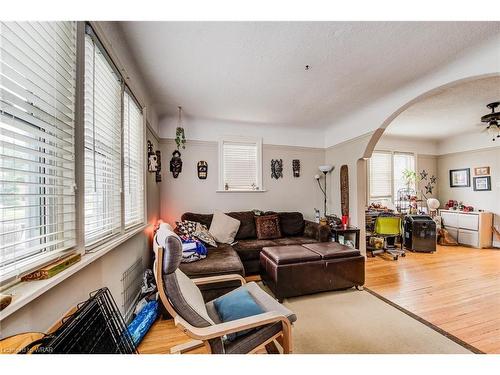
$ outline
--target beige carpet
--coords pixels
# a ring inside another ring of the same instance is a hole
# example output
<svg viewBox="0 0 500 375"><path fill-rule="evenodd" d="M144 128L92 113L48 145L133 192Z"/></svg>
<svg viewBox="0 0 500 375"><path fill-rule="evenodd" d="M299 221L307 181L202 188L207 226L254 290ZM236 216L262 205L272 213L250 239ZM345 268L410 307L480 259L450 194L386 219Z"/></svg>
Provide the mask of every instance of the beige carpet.
<svg viewBox="0 0 500 375"><path fill-rule="evenodd" d="M471 352L450 339L366 291L359 291L353 289L345 291L331 292L286 299L284 304L297 314L297 321L294 325L293 332L294 353L384 353L388 354L401 353L413 354L454 353L466 354Z"/></svg>

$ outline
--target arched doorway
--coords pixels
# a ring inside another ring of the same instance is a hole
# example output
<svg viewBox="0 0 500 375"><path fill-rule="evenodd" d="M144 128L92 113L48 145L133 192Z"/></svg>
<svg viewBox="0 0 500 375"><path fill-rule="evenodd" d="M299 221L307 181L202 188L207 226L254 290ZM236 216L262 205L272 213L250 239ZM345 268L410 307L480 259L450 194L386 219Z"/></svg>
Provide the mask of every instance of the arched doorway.
<svg viewBox="0 0 500 375"><path fill-rule="evenodd" d="M365 238L365 217L364 212L367 205L367 161L371 156L377 144L383 135L385 131L395 119L413 105L421 101L438 93L443 90L469 82L492 77L500 77L500 73L490 73L488 74L478 75L452 81L429 90L419 95L393 111L391 115L387 117L377 129L366 139L363 153L357 161L356 167L357 171L357 186L356 190L357 204L357 212L358 224L361 230L361 238ZM366 252L364 240L361 244L362 251Z"/></svg>

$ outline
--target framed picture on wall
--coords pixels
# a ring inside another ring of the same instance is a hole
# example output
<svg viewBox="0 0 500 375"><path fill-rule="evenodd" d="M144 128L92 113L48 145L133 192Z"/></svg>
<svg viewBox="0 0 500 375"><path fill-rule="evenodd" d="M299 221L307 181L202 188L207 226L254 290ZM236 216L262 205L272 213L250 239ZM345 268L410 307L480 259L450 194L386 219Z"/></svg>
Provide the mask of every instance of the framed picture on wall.
<svg viewBox="0 0 500 375"><path fill-rule="evenodd" d="M465 168L461 169L457 169L451 170L449 171L450 183L450 187L470 187L470 168Z"/></svg>
<svg viewBox="0 0 500 375"><path fill-rule="evenodd" d="M477 176L481 176L490 175L490 167L477 167L475 168L474 169L474 175Z"/></svg>
<svg viewBox="0 0 500 375"><path fill-rule="evenodd" d="M473 182L473 187L474 191L491 191L491 177L489 176L486 176L482 177L474 177Z"/></svg>

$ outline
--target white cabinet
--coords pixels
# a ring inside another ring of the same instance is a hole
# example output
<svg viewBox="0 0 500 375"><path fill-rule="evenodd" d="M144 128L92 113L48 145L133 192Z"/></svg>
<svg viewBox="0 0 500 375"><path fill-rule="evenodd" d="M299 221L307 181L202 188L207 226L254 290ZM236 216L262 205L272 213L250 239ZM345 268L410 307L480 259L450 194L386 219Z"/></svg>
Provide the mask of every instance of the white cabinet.
<svg viewBox="0 0 500 375"><path fill-rule="evenodd" d="M451 210L440 210L443 226L447 229L449 233L460 244L480 248L492 247L492 231L493 217L492 213L486 212L471 212L467 213Z"/></svg>

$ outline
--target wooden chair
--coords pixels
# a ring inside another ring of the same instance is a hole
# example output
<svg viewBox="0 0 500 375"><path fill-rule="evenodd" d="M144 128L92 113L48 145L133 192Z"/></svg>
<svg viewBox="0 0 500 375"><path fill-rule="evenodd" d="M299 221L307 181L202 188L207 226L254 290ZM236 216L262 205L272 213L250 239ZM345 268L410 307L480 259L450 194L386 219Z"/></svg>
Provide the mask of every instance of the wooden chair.
<svg viewBox="0 0 500 375"><path fill-rule="evenodd" d="M284 353L292 353L292 346L291 325L296 319L295 315L265 292L254 282L247 283L240 275L223 275L190 280L178 267L182 257L182 243L177 235L165 228L160 228L159 231L164 231L160 241L157 233L154 242L154 248L156 256L155 265L155 276L160 298L167 311L174 319L175 325L194 341L174 347L170 352L177 353L183 353L199 347L204 346L208 353L221 354L239 354L254 353L264 349L276 340L282 348ZM254 316L227 322L221 322L218 317L212 301L205 304L200 291L198 285L226 282L236 280L241 282L241 288L245 288L266 312ZM230 342L225 339L225 335L247 330L251 331Z"/></svg>

